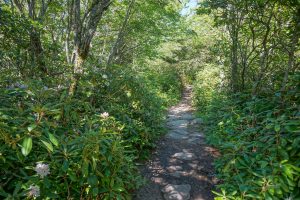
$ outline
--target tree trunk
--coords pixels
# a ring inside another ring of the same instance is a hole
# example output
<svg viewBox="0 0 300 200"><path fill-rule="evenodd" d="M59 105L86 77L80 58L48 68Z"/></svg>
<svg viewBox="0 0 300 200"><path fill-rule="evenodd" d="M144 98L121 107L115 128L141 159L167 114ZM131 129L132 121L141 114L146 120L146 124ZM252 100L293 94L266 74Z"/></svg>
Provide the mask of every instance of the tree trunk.
<svg viewBox="0 0 300 200"><path fill-rule="evenodd" d="M41 71L43 75L46 75L48 72L44 58L44 51L43 49L41 40L39 30L32 26L30 32L30 43L31 47L30 48L32 56L34 62L37 66L40 71ZM38 21L38 18L36 14L36 1L34 0L28 0L28 13L30 18L34 21ZM40 16L42 18L47 8L44 4L44 0L43 2L43 9L41 9Z"/></svg>
<svg viewBox="0 0 300 200"><path fill-rule="evenodd" d="M264 24L266 24L266 31L263 37L262 46L262 52L260 58L260 63L259 61L260 67L260 71L258 75L256 76L258 77L255 82L252 89L252 96L256 96L259 90L259 88L263 79L265 75L265 70L268 68L269 64L268 59L269 61L269 53L270 47L268 47L269 40L271 29L271 21L274 15L273 11L275 4L274 4L272 8L272 12L268 18L268 21Z"/></svg>
<svg viewBox="0 0 300 200"><path fill-rule="evenodd" d="M234 93L238 92L239 88L239 82L238 77L239 79L238 70L238 31L236 26L234 25L232 32L232 42L231 59L231 83L232 89Z"/></svg>
<svg viewBox="0 0 300 200"><path fill-rule="evenodd" d="M75 94L77 87L78 82L82 76L84 69L84 65L83 67L84 62L88 56L91 42L97 29L97 27L104 13L108 8L111 3L111 0L103 0L101 1L97 0L93 0L91 6L81 18L80 0L74 0L71 6L72 7L72 11L74 15L74 36L75 34L74 41L74 50L72 62L73 64L73 74L70 81L69 92L69 97L71 97Z"/></svg>
<svg viewBox="0 0 300 200"><path fill-rule="evenodd" d="M131 13L133 6L135 2L135 0L131 0L131 1L128 7L125 18L124 19L122 26L118 34L117 39L113 46L107 62L107 65L113 64L112 63L117 54L123 39L125 34L126 27L128 23Z"/></svg>
<svg viewBox="0 0 300 200"><path fill-rule="evenodd" d="M83 73L83 66L85 59L81 56L78 47L74 53L74 61L73 76L72 74L69 90L69 95L72 96L74 95L77 87L78 82L82 73Z"/></svg>
<svg viewBox="0 0 300 200"><path fill-rule="evenodd" d="M290 71L292 70L295 64L295 52L296 52L299 39L300 35L299 30L300 32L300 7L297 11L296 22L295 21L296 26L291 37L291 40L290 49L288 53L289 61L288 59L288 64L284 74L283 80L281 88L281 92L285 92L286 88L286 85L288 81Z"/></svg>
<svg viewBox="0 0 300 200"><path fill-rule="evenodd" d="M47 69L44 57L44 50L43 50L41 41L40 36L37 30L34 29L36 28L32 28L30 35L30 40L31 48L30 48L34 63L36 64L39 69L44 75L48 74L48 69Z"/></svg>

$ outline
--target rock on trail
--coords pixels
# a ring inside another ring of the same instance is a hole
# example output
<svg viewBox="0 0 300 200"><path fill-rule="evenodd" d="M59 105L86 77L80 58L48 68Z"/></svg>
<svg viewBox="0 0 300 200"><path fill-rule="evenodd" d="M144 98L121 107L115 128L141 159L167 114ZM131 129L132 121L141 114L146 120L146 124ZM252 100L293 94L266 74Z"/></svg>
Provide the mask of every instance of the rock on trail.
<svg viewBox="0 0 300 200"><path fill-rule="evenodd" d="M193 114L193 109L191 105L191 87L187 87L184 91L182 101L177 105L169 109L168 117L166 126L167 126L169 130L165 137L160 140L157 146L158 146L151 159L141 169L142 175L148 180L147 184L136 192L133 199L138 200L212 200L213 196L212 191L218 180L214 177L214 170L212 164L214 157L218 156L217 151L205 144L203 133L199 132L199 127L202 123L201 118L196 118Z"/></svg>
<svg viewBox="0 0 300 200"><path fill-rule="evenodd" d="M170 185L172 184L165 186L162 190L162 191L164 194L164 198L167 200L186 200L190 199L190 194L191 186L189 184L179 185Z"/></svg>

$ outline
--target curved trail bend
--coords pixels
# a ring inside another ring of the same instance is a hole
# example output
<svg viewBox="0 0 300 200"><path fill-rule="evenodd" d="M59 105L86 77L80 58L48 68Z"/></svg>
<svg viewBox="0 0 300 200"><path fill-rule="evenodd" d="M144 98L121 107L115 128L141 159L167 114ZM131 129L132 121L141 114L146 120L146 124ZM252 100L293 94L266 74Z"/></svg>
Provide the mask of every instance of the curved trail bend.
<svg viewBox="0 0 300 200"><path fill-rule="evenodd" d="M214 157L218 156L218 152L214 149L205 144L204 135L199 130L199 124L201 123L201 119L194 117L193 113L194 111L191 105L191 87L187 87L184 91L182 101L177 105L169 109L167 126L169 130L166 136L162 138L150 161L140 170L149 183L136 192L134 199L139 200L209 200L213 199L213 195L211 191L217 183L217 180L214 176L214 170L212 164Z"/></svg>

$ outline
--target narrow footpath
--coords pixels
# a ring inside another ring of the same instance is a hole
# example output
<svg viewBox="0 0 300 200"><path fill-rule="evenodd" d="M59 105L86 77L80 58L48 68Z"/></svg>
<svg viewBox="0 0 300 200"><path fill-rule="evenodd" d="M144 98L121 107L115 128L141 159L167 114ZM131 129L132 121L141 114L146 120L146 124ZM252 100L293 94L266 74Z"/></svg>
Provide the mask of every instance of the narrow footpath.
<svg viewBox="0 0 300 200"><path fill-rule="evenodd" d="M201 119L197 118L193 115L194 110L191 105L191 87L187 87L184 92L182 101L177 105L170 108L168 115L168 120L167 125L169 130L166 136L164 137L158 142L158 146L151 159L141 170L142 175L148 180L148 183L137 192L134 198L136 200L209 200L213 199L212 191L217 183L212 163L214 158L218 156L218 152L214 149L205 144L204 135L200 131Z"/></svg>

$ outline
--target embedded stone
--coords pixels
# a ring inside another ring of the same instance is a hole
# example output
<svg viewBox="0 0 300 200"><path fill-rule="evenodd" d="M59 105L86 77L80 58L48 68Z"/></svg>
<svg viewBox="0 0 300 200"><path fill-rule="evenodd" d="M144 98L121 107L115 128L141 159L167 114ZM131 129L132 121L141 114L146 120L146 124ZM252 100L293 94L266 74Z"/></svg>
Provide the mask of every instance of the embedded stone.
<svg viewBox="0 0 300 200"><path fill-rule="evenodd" d="M194 153L184 152L179 152L181 153L176 153L172 156L175 158L188 161L190 160L194 160L195 159L195 155Z"/></svg>
<svg viewBox="0 0 300 200"><path fill-rule="evenodd" d="M176 171L172 173L169 174L172 176L178 178L180 178L181 174L181 172L180 171Z"/></svg>
<svg viewBox="0 0 300 200"><path fill-rule="evenodd" d="M187 133L186 135L184 132L173 131L171 132L166 136L173 139L183 140L188 139Z"/></svg>
<svg viewBox="0 0 300 200"><path fill-rule="evenodd" d="M193 119L190 123L192 125L200 124L204 122L203 121L201 118L195 118L197 119Z"/></svg>
<svg viewBox="0 0 300 200"><path fill-rule="evenodd" d="M182 120L191 120L195 118L192 114L184 114L179 118Z"/></svg>
<svg viewBox="0 0 300 200"><path fill-rule="evenodd" d="M191 186L189 184L177 185L168 184L168 185L163 188L162 191L164 194L164 199L167 200L189 200L190 198L190 194Z"/></svg>
<svg viewBox="0 0 300 200"><path fill-rule="evenodd" d="M170 172L174 172L178 170L182 170L183 169L182 166L173 166L175 165L167 167L167 170Z"/></svg>
<svg viewBox="0 0 300 200"><path fill-rule="evenodd" d="M175 121L171 121L167 123L167 126L173 129L182 128L186 128L188 125L188 121L186 120L173 120Z"/></svg>

